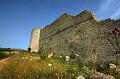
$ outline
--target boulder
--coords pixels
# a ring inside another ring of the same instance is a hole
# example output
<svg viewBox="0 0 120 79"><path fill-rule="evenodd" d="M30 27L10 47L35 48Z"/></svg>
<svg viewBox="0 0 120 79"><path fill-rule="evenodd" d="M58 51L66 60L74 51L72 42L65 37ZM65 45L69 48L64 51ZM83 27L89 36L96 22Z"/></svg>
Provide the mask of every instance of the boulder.
<svg viewBox="0 0 120 79"><path fill-rule="evenodd" d="M114 69L118 67L115 65L116 64L111 63L109 65L111 69Z"/></svg>
<svg viewBox="0 0 120 79"><path fill-rule="evenodd" d="M102 73L98 72L97 73L90 76L89 77L88 79L116 79L114 77L110 75L106 75Z"/></svg>
<svg viewBox="0 0 120 79"><path fill-rule="evenodd" d="M84 76L78 75L80 76L76 77L76 79L87 79L83 77Z"/></svg>
<svg viewBox="0 0 120 79"><path fill-rule="evenodd" d="M50 58L54 56L56 54L54 53L49 53L48 56L48 58Z"/></svg>
<svg viewBox="0 0 120 79"><path fill-rule="evenodd" d="M110 69L115 69L116 73L120 75L120 68L114 64L112 63L109 64Z"/></svg>

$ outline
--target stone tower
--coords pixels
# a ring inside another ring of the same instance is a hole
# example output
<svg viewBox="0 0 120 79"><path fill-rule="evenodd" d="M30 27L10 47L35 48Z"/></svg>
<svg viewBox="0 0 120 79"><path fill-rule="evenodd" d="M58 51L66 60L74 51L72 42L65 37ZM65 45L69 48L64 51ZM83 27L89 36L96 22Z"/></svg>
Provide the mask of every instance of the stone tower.
<svg viewBox="0 0 120 79"><path fill-rule="evenodd" d="M32 31L31 35L30 44L31 52L38 52L39 50L39 44L40 34L40 30L42 29L38 28L34 28Z"/></svg>

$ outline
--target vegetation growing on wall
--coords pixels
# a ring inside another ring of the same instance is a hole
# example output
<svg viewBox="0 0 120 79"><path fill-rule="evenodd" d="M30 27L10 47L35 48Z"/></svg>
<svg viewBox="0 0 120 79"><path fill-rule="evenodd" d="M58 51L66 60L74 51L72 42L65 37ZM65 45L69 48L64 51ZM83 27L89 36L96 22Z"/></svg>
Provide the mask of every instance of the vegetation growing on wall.
<svg viewBox="0 0 120 79"><path fill-rule="evenodd" d="M119 53L120 55L120 30L117 28L116 28L107 34L107 38L112 45L115 50L114 53L117 53L115 54Z"/></svg>

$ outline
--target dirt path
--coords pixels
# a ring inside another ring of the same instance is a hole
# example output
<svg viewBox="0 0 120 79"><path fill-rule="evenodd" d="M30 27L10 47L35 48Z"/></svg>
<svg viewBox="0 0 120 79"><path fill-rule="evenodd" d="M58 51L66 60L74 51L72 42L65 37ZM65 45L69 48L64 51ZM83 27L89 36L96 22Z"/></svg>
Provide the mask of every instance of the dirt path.
<svg viewBox="0 0 120 79"><path fill-rule="evenodd" d="M3 67L3 66L7 64L8 63L8 59L10 59L10 57L3 59L0 60L0 71Z"/></svg>

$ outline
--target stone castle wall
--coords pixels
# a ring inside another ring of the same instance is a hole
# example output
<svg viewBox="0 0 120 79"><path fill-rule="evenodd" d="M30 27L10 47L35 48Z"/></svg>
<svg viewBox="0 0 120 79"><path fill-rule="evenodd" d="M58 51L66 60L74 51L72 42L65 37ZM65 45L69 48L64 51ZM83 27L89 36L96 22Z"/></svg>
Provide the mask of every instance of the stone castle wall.
<svg viewBox="0 0 120 79"><path fill-rule="evenodd" d="M53 52L59 55L69 55L72 53L79 54L79 58L78 56L79 61L99 61L115 61L120 59L120 56L113 53L114 49L113 47L107 39L106 37L106 33L111 32L116 26L119 30L120 28L120 22L115 23L111 20L107 20L101 21L96 20L95 15L90 12L86 11L83 11L83 12L75 16L73 16L66 14L66 13L61 16L51 24L47 26L40 31L39 46L39 51L50 53Z"/></svg>

